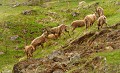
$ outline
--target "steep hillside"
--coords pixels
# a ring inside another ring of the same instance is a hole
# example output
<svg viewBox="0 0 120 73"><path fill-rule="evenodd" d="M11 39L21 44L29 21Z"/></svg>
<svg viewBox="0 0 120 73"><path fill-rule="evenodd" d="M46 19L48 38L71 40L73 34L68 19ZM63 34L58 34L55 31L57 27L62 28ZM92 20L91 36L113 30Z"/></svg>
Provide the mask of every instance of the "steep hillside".
<svg viewBox="0 0 120 73"><path fill-rule="evenodd" d="M40 36L42 33L44 28L52 27L57 26L62 23L70 26L71 22L75 20L82 19L88 14L90 14L94 12L95 10L95 6L97 3L98 5L104 8L104 14L105 14L107 18L108 26L115 24L119 22L120 22L120 0L83 0L86 2L82 5L79 5L79 2L81 2L81 0L45 0L45 2L40 3L35 6L30 3L27 3L27 0L0 0L0 44L0 61L1 59L0 66L0 71L4 73L11 72L13 65L22 60L24 60L27 58L26 57L23 51L24 46L30 44L31 41L38 36ZM95 24L86 31L85 32L85 27L77 28L75 31L74 36L72 32L71 33L71 28L69 29L70 31L71 37L67 35L67 33L64 34L66 35L62 35L59 39L55 40L48 40L50 41L46 43L45 42L43 50L40 46L34 53L34 57L35 59L39 58L43 58L47 56L53 52L54 51L60 49L70 42L71 42L77 38L88 32L93 31L99 31L97 30L96 21ZM108 56L111 56L111 53L108 55L103 52L104 53L99 53L96 55L102 55L108 58L108 60L110 60L112 59ZM116 52L112 52L116 55L114 58L118 60L117 62L118 64L119 59L117 56L119 55L119 53L115 51ZM32 12L29 14L24 14L26 10ZM116 63L116 61L113 61L113 63L117 64ZM112 63L111 62L107 61L110 63Z"/></svg>
<svg viewBox="0 0 120 73"><path fill-rule="evenodd" d="M94 55L100 52L109 53L112 51L112 52L118 49L120 49L120 23L117 23L116 25L106 28L98 32L90 32L78 38L70 43L69 43L63 47L62 47L58 50L55 51L49 55L44 58L35 59L31 59L23 61L20 62L14 65L13 69L13 73L27 73L25 72L32 73L89 73L87 72L91 73L95 72L96 73L105 73L103 72L111 73L115 72L116 73L120 71L119 67L120 63L118 61L120 61L120 60L117 61L117 58L115 62L116 62L117 65L115 65L112 63L109 64L107 58L103 56L100 56ZM111 66L117 67L119 68L114 68ZM113 58L114 60L114 57Z"/></svg>

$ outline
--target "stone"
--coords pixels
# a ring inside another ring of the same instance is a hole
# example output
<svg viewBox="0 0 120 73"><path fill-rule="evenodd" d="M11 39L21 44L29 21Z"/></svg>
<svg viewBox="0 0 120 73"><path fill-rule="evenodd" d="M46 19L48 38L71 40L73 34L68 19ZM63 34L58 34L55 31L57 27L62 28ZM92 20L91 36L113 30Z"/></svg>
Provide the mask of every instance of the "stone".
<svg viewBox="0 0 120 73"><path fill-rule="evenodd" d="M79 13L77 12L72 12L72 16L75 17L79 15Z"/></svg>
<svg viewBox="0 0 120 73"><path fill-rule="evenodd" d="M19 36L17 35L13 35L15 36L11 36L10 39L11 41L15 41Z"/></svg>
<svg viewBox="0 0 120 73"><path fill-rule="evenodd" d="M31 15L36 14L38 13L34 10L26 10L21 13L24 15Z"/></svg>
<svg viewBox="0 0 120 73"><path fill-rule="evenodd" d="M1 55L5 54L5 53L1 51L0 54Z"/></svg>
<svg viewBox="0 0 120 73"><path fill-rule="evenodd" d="M110 51L114 50L113 49L113 48L114 47L109 46L105 47L105 50Z"/></svg>
<svg viewBox="0 0 120 73"><path fill-rule="evenodd" d="M87 3L85 1L81 1L81 3L80 1L78 6L80 7L85 5Z"/></svg>
<svg viewBox="0 0 120 73"><path fill-rule="evenodd" d="M16 4L12 6L14 8L20 6L20 3L16 3Z"/></svg>

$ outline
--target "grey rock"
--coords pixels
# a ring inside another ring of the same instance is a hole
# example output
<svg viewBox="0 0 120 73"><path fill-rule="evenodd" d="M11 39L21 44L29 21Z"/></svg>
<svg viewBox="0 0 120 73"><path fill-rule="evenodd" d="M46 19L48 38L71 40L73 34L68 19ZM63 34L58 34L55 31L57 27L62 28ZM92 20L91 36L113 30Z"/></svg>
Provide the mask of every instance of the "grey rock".
<svg viewBox="0 0 120 73"><path fill-rule="evenodd" d="M16 4L12 6L14 8L20 6L20 3L16 3Z"/></svg>
<svg viewBox="0 0 120 73"><path fill-rule="evenodd" d="M11 36L10 39L11 41L15 41L19 36L17 35L13 35L15 36Z"/></svg>

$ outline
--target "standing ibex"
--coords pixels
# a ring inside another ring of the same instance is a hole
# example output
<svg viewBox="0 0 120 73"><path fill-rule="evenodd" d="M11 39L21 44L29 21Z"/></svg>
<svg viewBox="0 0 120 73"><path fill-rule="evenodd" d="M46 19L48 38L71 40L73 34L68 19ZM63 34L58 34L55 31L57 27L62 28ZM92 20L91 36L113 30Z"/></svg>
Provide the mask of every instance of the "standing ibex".
<svg viewBox="0 0 120 73"><path fill-rule="evenodd" d="M98 16L99 17L105 14L104 13L104 12L102 7L97 7L96 10L96 12Z"/></svg>
<svg viewBox="0 0 120 73"><path fill-rule="evenodd" d="M98 25L97 23L98 27L98 31L100 27L102 28L104 23L105 25L106 23L106 27L107 25L106 16L103 15L99 17L97 21L98 21Z"/></svg>
<svg viewBox="0 0 120 73"><path fill-rule="evenodd" d="M97 19L96 14L96 13L88 15L84 18L86 29L90 26L93 25L93 24L96 20Z"/></svg>
<svg viewBox="0 0 120 73"><path fill-rule="evenodd" d="M24 52L25 52L27 56L27 60L28 59L33 56L33 52L37 49L33 48L35 47L31 45L27 46L25 46Z"/></svg>

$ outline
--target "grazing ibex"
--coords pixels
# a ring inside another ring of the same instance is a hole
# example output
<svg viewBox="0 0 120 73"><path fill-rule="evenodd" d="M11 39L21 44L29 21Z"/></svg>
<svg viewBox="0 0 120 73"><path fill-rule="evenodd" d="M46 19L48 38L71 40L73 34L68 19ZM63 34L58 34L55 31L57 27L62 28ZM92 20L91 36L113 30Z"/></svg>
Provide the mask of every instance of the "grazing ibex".
<svg viewBox="0 0 120 73"><path fill-rule="evenodd" d="M32 44L35 48L40 45L41 45L42 49L43 47L43 43L45 43L47 39L48 33L46 32L45 31L42 35L34 39L31 43L31 46Z"/></svg>
<svg viewBox="0 0 120 73"><path fill-rule="evenodd" d="M32 41L30 45L26 46L25 47L24 51L26 54L28 59L33 56L33 52L35 51L37 46L41 45L42 49L43 47L43 43L45 43L47 39L48 33L46 32L45 31L42 35L36 38Z"/></svg>
<svg viewBox="0 0 120 73"><path fill-rule="evenodd" d="M66 29L69 27L63 24L62 24L56 27L54 27L46 31L50 34L52 34L56 35L56 33L58 37L63 33L64 35L64 30L66 33L67 31L70 37L69 31Z"/></svg>
<svg viewBox="0 0 120 73"><path fill-rule="evenodd" d="M71 26L73 27L72 31L73 31L78 27L86 26L85 25L85 21L83 20L76 20L72 22Z"/></svg>

